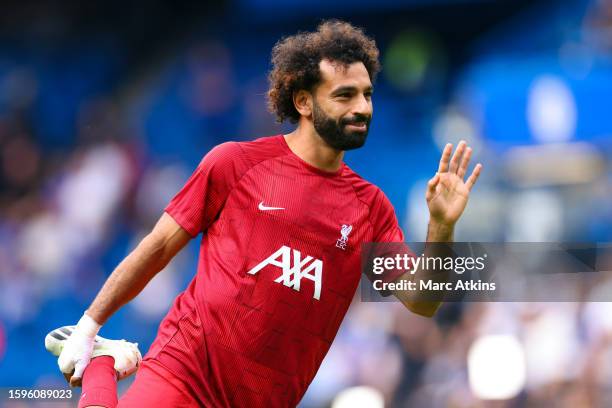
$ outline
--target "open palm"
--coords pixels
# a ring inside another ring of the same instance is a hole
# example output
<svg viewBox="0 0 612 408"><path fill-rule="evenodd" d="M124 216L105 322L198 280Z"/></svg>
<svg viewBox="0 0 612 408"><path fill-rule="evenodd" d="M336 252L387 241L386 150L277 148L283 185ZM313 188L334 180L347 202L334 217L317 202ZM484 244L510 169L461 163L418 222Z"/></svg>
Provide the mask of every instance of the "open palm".
<svg viewBox="0 0 612 408"><path fill-rule="evenodd" d="M472 153L472 149L463 141L461 141L451 159L452 147L450 143L446 145L442 153L438 171L434 177L428 181L426 195L426 199L430 213L431 218L442 224L450 225L454 225L461 215L466 207L470 192L480 174L482 168L482 164L477 164L468 179L464 181L464 179Z"/></svg>

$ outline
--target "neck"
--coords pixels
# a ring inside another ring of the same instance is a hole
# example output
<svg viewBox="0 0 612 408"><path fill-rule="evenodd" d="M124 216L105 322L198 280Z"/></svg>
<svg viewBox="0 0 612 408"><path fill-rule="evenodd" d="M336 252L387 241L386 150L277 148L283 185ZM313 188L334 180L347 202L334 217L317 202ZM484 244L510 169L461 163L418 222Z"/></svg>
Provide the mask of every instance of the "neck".
<svg viewBox="0 0 612 408"><path fill-rule="evenodd" d="M292 152L309 164L324 171L335 172L341 168L344 151L334 149L325 143L325 142L317 133L314 128L310 123L306 124L301 121L295 131L283 136Z"/></svg>

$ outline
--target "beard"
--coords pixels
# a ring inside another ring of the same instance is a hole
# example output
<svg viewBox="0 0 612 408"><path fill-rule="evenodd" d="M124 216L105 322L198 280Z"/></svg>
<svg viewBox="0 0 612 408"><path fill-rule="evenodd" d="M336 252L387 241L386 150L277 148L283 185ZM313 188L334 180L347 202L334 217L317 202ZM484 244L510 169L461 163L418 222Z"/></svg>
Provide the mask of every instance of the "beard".
<svg viewBox="0 0 612 408"><path fill-rule="evenodd" d="M343 151L355 149L362 147L365 143L369 129L371 118L372 117L358 114L350 118L343 117L337 120L327 115L315 101L313 101L313 122L315 130L328 145L334 149ZM348 131L345 129L348 124L365 123L366 126L365 131Z"/></svg>

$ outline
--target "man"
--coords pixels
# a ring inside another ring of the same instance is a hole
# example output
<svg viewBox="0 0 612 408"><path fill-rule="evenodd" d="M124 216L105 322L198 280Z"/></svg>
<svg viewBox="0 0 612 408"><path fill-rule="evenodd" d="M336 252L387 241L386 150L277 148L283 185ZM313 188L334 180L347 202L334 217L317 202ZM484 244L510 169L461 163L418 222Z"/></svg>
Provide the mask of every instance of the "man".
<svg viewBox="0 0 612 408"><path fill-rule="evenodd" d="M268 104L280 122L288 119L298 126L292 133L238 143L232 142L221 144L208 153L180 192L173 198L154 229L114 271L67 340L61 339L59 366L64 373L72 373L71 384L78 384L84 372L82 406L113 405L106 395L114 386L113 363L121 378L129 373L126 356L134 351L109 346L106 354L93 345L100 326L120 307L134 298L191 238L203 233L197 274L186 290L180 294L159 328L158 335L139 368L134 383L119 402L119 406L139 406L157 403L166 406L252 407L296 406L314 377L335 336L360 280L361 242L402 242L404 238L391 205L380 189L358 177L343 161L344 151L364 146L372 115L372 84L379 70L378 51L374 41L346 22L326 21L315 32L298 34L281 40L273 49ZM451 159L452 145L445 146L436 175L429 181L426 196L430 214L428 242L452 242L454 226L466 206L469 194L482 168L478 164L466 182L464 178L472 151L461 141ZM401 292L395 294L411 311L431 317L439 304L414 301ZM410 278L393 272L381 278L387 281ZM86 368L94 348L99 356ZM123 360L123 369L118 369L116 360Z"/></svg>

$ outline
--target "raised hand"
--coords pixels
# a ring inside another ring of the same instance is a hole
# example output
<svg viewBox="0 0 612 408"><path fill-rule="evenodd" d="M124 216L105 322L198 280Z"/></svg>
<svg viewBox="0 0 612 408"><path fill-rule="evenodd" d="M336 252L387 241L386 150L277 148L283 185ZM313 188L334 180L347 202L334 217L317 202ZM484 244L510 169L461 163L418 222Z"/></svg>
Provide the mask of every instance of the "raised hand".
<svg viewBox="0 0 612 408"><path fill-rule="evenodd" d="M460 141L455 152L451 157L453 147L450 143L445 146L440 161L438 171L434 177L428 181L426 195L426 199L430 213L431 220L443 225L454 226L466 207L470 192L477 180L481 172L482 168L481 163L477 164L468 179L464 181L472 153L472 148L468 147L465 141Z"/></svg>

